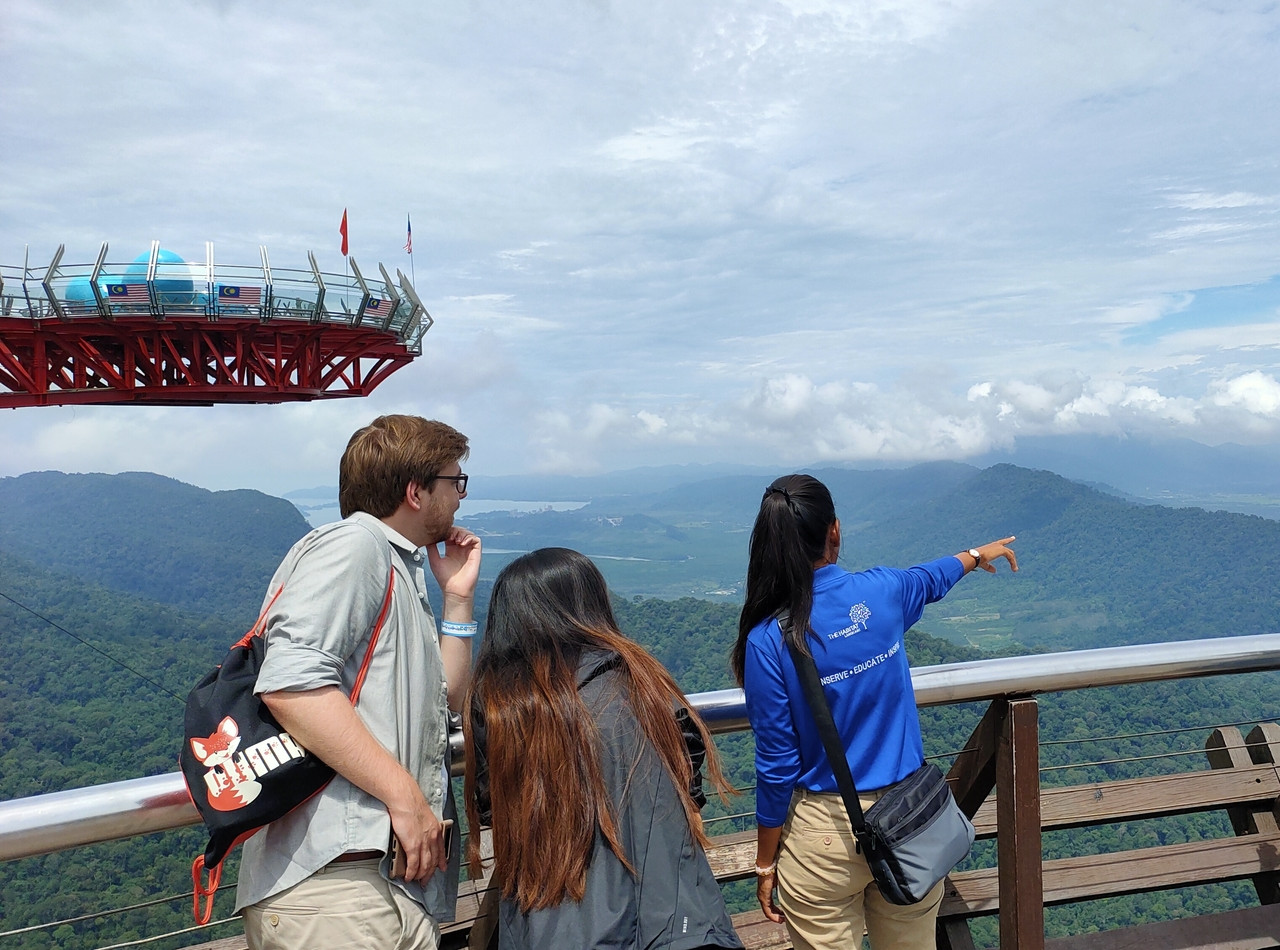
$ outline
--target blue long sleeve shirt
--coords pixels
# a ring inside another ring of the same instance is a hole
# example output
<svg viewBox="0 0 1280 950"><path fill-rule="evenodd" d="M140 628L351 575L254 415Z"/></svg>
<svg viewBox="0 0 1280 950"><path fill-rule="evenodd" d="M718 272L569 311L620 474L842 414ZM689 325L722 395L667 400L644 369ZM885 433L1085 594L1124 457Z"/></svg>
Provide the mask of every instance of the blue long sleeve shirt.
<svg viewBox="0 0 1280 950"><path fill-rule="evenodd" d="M960 559L951 556L906 569L879 567L854 574L832 564L815 570L811 626L818 637L808 640L858 790L877 790L904 778L923 763L923 748L903 635L920 617L926 605L942 598L965 573ZM823 792L839 791L777 620L770 617L749 633L743 670L747 712L756 739L757 821L763 827L779 827L785 820L794 788Z"/></svg>

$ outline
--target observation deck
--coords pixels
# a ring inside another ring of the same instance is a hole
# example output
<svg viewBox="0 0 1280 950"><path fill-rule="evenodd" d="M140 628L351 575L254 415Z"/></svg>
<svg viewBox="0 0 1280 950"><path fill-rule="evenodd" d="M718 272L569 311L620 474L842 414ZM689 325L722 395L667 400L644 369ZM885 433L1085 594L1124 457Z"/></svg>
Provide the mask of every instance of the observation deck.
<svg viewBox="0 0 1280 950"><path fill-rule="evenodd" d="M958 803L973 819L980 838L974 856L948 877L937 932L939 950L967 950L995 944L1004 950L1260 950L1280 947L1280 730L1278 708L1256 710L1254 722L1171 729L1170 734L1207 733L1197 748L1183 753L1176 771L1107 780L1088 770L1099 762L1065 765L1074 781L1042 785L1039 694L1204 677L1223 677L1280 671L1280 633L1120 647L913 668L913 686L919 707L986 704L969 710L977 721L964 749L941 756ZM178 772L0 803L0 861L57 853L85 845L199 824ZM1248 881L1251 898L1233 909L1115 929L1094 926L1046 940L1045 907L1231 881ZM1042 836L1116 823L1176 821L1187 815L1219 816L1219 831L1157 844L1141 840L1092 854L1052 857ZM455 922L444 927L443 947L490 947L497 892L484 880L463 882ZM721 882L751 881L755 856L755 830L719 833L709 824L714 843L707 856ZM723 690L689 696L716 735L748 729L741 690ZM209 925L219 931L155 932L108 948L198 943L223 934L204 950L245 950L243 935L225 936L238 919L224 918ZM785 930L748 909L733 917L748 950L790 947ZM102 910L0 933L0 948L6 938L64 927L91 927L96 920L118 911ZM123 910L136 915L160 903L192 901L189 893L156 897ZM999 943L975 934L971 923L996 916ZM454 734L455 774L461 772L461 735ZM1129 736L1088 738L1120 747ZM232 898L224 893L218 903L228 909ZM1190 757L1205 756L1207 769Z"/></svg>
<svg viewBox="0 0 1280 950"><path fill-rule="evenodd" d="M397 269L394 281L383 264L366 276L353 258L347 258L348 274L323 273L310 251L307 269L273 268L264 245L257 264L215 264L212 242L207 243L204 263L187 262L153 241L149 252L126 263L108 263L105 242L93 264L65 264L62 244L47 267L0 266L0 408L121 403L208 405L216 403L273 403L367 395L389 376L421 354L421 339L434 322L408 278Z"/></svg>

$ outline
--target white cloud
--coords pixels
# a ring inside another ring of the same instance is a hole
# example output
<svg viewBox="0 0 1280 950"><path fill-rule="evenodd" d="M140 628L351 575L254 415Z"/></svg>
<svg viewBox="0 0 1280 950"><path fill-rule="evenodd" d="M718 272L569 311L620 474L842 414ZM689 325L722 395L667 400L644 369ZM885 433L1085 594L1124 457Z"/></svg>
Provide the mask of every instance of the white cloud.
<svg viewBox="0 0 1280 950"><path fill-rule="evenodd" d="M1280 109L1280 13L1270 4L1147 0L1101 9L995 0L784 0L546 3L527 9L487 1L376 2L357 18L340 2L52 4L11 0L1 36L0 265L48 261L63 242L70 262L88 262L107 239L113 260L130 259L155 238L195 261L212 239L220 262L253 264L265 242L277 267L304 267L311 247L325 270L339 270L337 219L348 208L354 252L368 274L378 259L407 271L436 320L419 359L365 400L278 407L31 409L0 413L0 469L152 467L211 485L321 483L353 427L392 407L449 419L472 435L479 470L577 470L699 458L959 458L1028 433L1153 431L1207 438L1272 438L1280 363L1280 302L1248 323L1223 321L1197 305L1205 288L1266 284L1280 260L1280 125L1258 120ZM413 213L416 273L401 250L406 213Z"/></svg>
<svg viewBox="0 0 1280 950"><path fill-rule="evenodd" d="M1253 371L1231 379L1222 381L1215 386L1211 398L1213 404L1223 407L1239 408L1249 413L1264 416L1280 416L1280 383L1273 376L1257 371Z"/></svg>

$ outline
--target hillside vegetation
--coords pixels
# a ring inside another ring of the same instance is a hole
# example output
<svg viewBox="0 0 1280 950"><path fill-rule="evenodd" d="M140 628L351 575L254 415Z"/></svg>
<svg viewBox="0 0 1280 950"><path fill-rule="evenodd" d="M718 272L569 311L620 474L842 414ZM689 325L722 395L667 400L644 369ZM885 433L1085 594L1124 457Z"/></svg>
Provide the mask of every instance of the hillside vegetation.
<svg viewBox="0 0 1280 950"><path fill-rule="evenodd" d="M1014 534L1021 570L1015 581L973 578L935 609L944 622L937 635L999 653L1031 649L1061 649L1271 632L1280 616L1280 589L1270 581L1280 570L1280 522L1248 515L1138 504L1048 473L1003 464L984 470L941 462L900 471L813 470L832 490L845 536L841 562L852 571L882 563L904 566ZM623 596L697 596L739 602L745 574L747 539L767 476L727 476L648 494L603 498L575 511L463 515L463 522L486 538L487 546L520 551L558 543L596 556L612 587Z"/></svg>
<svg viewBox="0 0 1280 950"><path fill-rule="evenodd" d="M269 576L306 524L289 503L254 492L209 492L154 475L82 476L42 473L0 480L0 630L12 661L0 670L0 800L176 770L182 702L188 689L253 621ZM908 649L915 665L980 658L987 648L1011 652L1269 631L1280 604L1266 580L1280 564L1280 524L1257 518L1135 505L1046 473L1001 465L984 471L944 463L895 472L824 471L846 530L845 566L913 562L1015 532L1023 572L969 576L908 635ZM767 476L733 476L598 498L581 511L515 516L497 513L468 520L494 552L565 543L594 555L614 587L620 624L659 657L689 693L731 686L726 658L734 637L747 534ZM1046 785L1198 767L1203 758L1137 758L1199 749L1209 727L1275 716L1280 707L1280 674L1265 674L1066 693L1042 698L1041 728ZM0 931L188 891L190 861L204 846L199 828L0 865ZM0 948L88 948L188 926L190 902L181 900L113 917L0 939ZM1219 815L1159 823L1139 823L1045 838L1047 856L1112 850L1134 841L1154 843L1230 833ZM1108 903L1110 925L1233 906L1248 898L1248 884ZM983 710L972 705L923 710L927 752L945 758L961 746ZM714 828L749 827L753 773L749 735L736 735L721 744L729 773L748 794L707 814L749 816ZM1051 910L1051 932L1078 932L1094 925L1096 904ZM488 554L479 599L482 612L494 573L513 555ZM196 934L151 944L162 949L209 938ZM710 583L720 594L686 596ZM1190 735L1167 733L1179 726L1203 727ZM228 913L233 895L223 893L218 910ZM642 595L661 590L683 595L660 599Z"/></svg>

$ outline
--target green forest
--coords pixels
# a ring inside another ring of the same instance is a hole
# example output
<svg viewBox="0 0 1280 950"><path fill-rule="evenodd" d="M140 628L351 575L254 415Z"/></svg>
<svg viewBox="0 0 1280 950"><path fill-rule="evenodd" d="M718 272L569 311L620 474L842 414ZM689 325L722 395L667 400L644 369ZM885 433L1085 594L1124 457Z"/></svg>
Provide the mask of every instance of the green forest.
<svg viewBox="0 0 1280 950"><path fill-rule="evenodd" d="M189 688L254 620L268 576L307 524L289 503L254 492L209 492L154 475L80 476L45 473L0 480L0 626L13 659L0 673L0 801L176 770L182 702ZM1009 532L1018 534L1022 573L968 577L907 636L916 667L1006 654L1267 631L1280 603L1266 581L1280 552L1277 523L1239 515L1134 505L1048 474L999 465L978 479L964 466L924 466L901 473L851 473L845 491L830 477L846 529L848 566L913 562ZM1042 781L1048 786L1204 767L1203 742L1215 725L1275 719L1280 712L1280 674L1268 673L1071 692L1041 696ZM87 919L0 937L0 948L92 948L189 928L190 900L179 898L110 916L93 915L189 892L190 861L204 846L202 830L193 828L0 864L0 933L83 916ZM706 577L732 588L759 489L755 482L719 481L601 504L618 515L580 513L579 521L523 517L527 546L567 543L598 556L623 551L693 550L689 532L703 531L699 552L717 552L725 572ZM644 562L599 559L614 589L622 628L654 653L690 693L730 687L727 658L738 618L733 594L656 597L642 590ZM1051 936L1230 908L1251 902L1248 882L1054 908L1046 913ZM1215 814L1046 834L1045 856L1056 857L1231 834L1224 816ZM714 833L751 827L753 767L749 735L724 736L720 753L741 797L707 806ZM921 710L928 754L945 763L964 743L983 707L969 704ZM633 536L650 547L600 547L627 507L640 506ZM487 547L518 549L498 516L470 522L485 531ZM164 950L235 933L234 924L146 944ZM727 889L735 910L751 907L751 895L740 885ZM488 558L480 604L505 555ZM994 863L992 847L983 843L968 860L976 866ZM995 922L980 921L974 934L992 946ZM215 919L229 913L234 896L224 884Z"/></svg>

